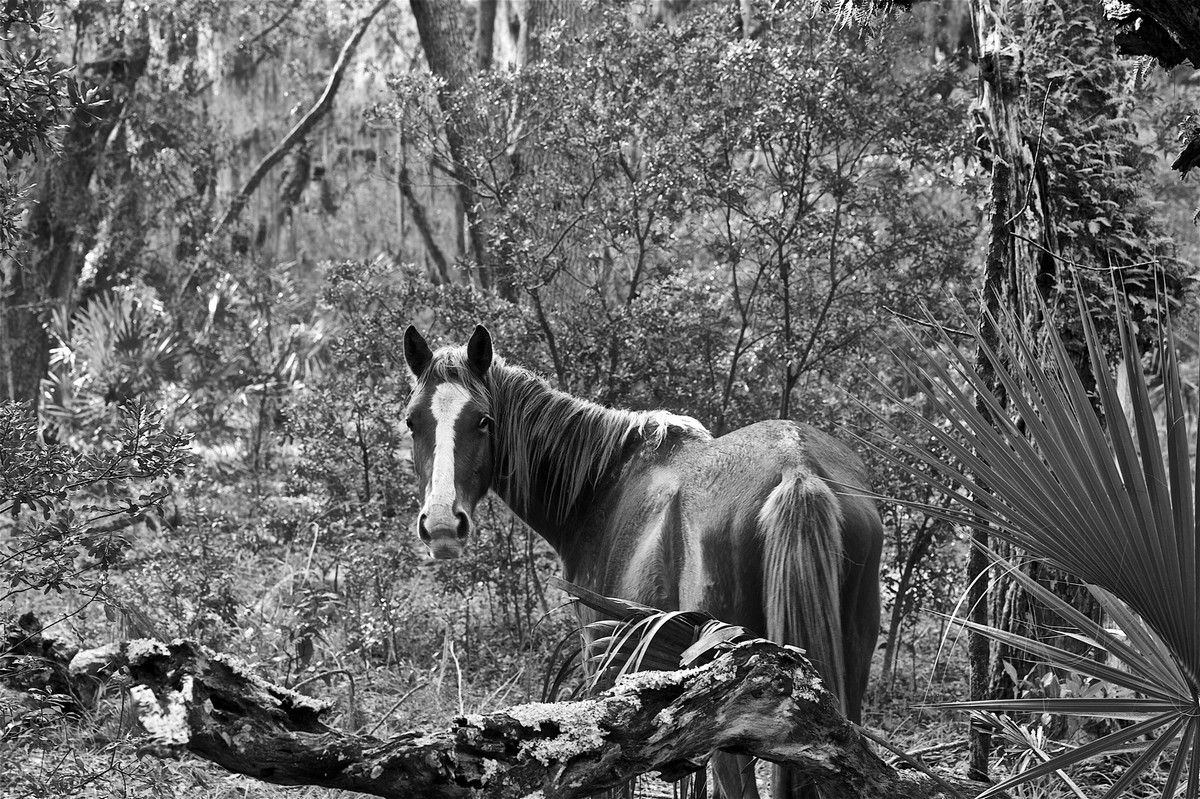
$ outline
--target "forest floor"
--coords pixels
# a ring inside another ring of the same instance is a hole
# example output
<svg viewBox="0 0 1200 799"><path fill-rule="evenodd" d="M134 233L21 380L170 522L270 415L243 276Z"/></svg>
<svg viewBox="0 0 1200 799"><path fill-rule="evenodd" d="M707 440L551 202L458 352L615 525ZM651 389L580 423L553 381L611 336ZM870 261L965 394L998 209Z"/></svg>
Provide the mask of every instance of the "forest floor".
<svg viewBox="0 0 1200 799"><path fill-rule="evenodd" d="M17 719L9 717L0 738L0 796L13 799L29 797L119 797L123 799L152 799L186 797L205 799L350 796L354 794L317 788L285 788L234 775L200 759L164 760L138 754L139 733L130 715L124 691L109 686L91 709L81 713L59 713L54 702L45 703L42 709ZM336 702L329 724L342 727L354 726L382 738L411 729L441 726L454 715L491 710L540 698L543 655L530 653L530 660L511 673L479 671L466 676L450 666L419 677L394 667L355 668L353 698L345 675L331 675L306 686L311 693ZM900 749L925 751L927 761L944 768L962 760L965 752L965 724L954 712L924 707L925 703L959 697L966 684L958 646L938 660L936 632L918 642L890 688L876 685L865 723ZM639 785L640 797L672 797L671 785L648 778ZM766 764L759 771L764 798L769 795Z"/></svg>
<svg viewBox="0 0 1200 799"><path fill-rule="evenodd" d="M540 699L556 646L573 628L568 610L543 614L556 603L527 595L545 582L533 571L515 567L506 577L487 570L451 586L446 579L481 568L479 560L456 563L449 572L429 562L395 560L376 542L360 553L349 539L320 546L309 525L280 522L297 509L278 498L269 507L239 508L213 500L187 529L142 530L122 573L114 575L112 587L122 604L83 603L69 593L22 598L25 605L0 610L33 611L44 619L68 617L48 632L84 649L153 633L166 638L185 636L246 659L267 678L332 702L328 724L385 738L409 730L444 726L450 718ZM28 696L0 693L0 797L111 797L115 799L240 799L350 796L327 789L278 787L225 772L199 759L165 760L139 754L139 733L121 687L109 682L83 710L67 710L62 697L42 696L30 712ZM968 696L964 641L944 639L942 623L923 619L907 630L893 675L883 678L877 661L864 724L897 749L920 753L928 765L961 774L966 755L966 716L934 704ZM515 574L528 583L520 614L509 610ZM641 789L646 796L670 796L670 787L647 780ZM1028 796L1072 795L1054 784ZM555 565L543 552L534 557L549 574ZM1003 774L1014 759L996 763ZM519 551L510 559L519 566L523 556ZM400 581L392 569L406 570Z"/></svg>

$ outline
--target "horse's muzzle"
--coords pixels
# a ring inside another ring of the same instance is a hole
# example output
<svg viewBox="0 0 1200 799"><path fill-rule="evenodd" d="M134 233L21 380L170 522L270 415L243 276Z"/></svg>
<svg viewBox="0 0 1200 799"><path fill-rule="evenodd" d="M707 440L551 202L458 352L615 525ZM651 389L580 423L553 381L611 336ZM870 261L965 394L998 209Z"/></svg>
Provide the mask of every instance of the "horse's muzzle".
<svg viewBox="0 0 1200 799"><path fill-rule="evenodd" d="M436 559L454 559L460 557L473 526L469 514L460 509L436 508L419 514L417 526L419 537L427 546L432 557Z"/></svg>

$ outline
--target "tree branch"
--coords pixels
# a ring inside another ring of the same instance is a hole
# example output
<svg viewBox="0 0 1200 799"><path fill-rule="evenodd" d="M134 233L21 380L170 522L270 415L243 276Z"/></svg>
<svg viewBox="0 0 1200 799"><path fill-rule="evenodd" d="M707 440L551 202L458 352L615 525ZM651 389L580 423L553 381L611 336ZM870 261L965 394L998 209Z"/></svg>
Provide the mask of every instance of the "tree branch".
<svg viewBox="0 0 1200 799"><path fill-rule="evenodd" d="M413 190L411 177L407 165L401 165L397 177L399 189L411 212L412 220L429 255L435 266L439 283L448 284L453 282L447 257L437 242L425 207L416 196Z"/></svg>
<svg viewBox="0 0 1200 799"><path fill-rule="evenodd" d="M476 795L508 799L541 790L545 797L581 797L653 770L672 780L698 769L717 748L798 766L822 787L824 797L942 797L950 795L927 775L893 770L842 715L810 663L797 650L759 640L736 646L704 667L676 672L646 672L628 678L595 699L577 702L521 705L492 713L455 719L449 729L403 733L385 741L328 727L321 720L325 704L259 679L242 663L183 640L168 645L145 640L123 644L122 657L133 678L132 696L139 719L151 737L142 751L168 757L187 751L234 771L280 785L306 784L359 791L394 799L455 799ZM986 785L951 780L964 795L977 795Z"/></svg>
<svg viewBox="0 0 1200 799"><path fill-rule="evenodd" d="M374 18L392 0L380 0L363 18L351 36L345 43L333 68L323 93L313 106L274 149L265 156L231 202L230 206L213 231L215 235L238 217L253 194L271 169L275 167L295 144L306 136L311 130L329 111L348 65L358 45Z"/></svg>

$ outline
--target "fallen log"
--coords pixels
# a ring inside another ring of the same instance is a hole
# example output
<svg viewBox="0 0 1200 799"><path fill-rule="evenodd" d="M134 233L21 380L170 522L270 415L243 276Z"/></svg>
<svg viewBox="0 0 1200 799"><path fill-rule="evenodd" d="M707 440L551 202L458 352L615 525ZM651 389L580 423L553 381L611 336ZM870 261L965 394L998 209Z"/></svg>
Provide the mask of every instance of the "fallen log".
<svg viewBox="0 0 1200 799"><path fill-rule="evenodd" d="M653 770L672 780L701 768L713 751L721 749L800 767L821 785L825 797L944 797L949 786L920 771L897 771L877 756L854 726L843 717L810 662L797 650L761 640L740 644L702 667L672 672L644 672L621 679L615 687L592 700L520 705L496 712L456 718L448 729L409 732L384 740L331 728L320 720L326 704L262 680L235 658L212 652L192 642L139 640L125 643L120 654L131 675L131 693L139 719L150 736L142 751L166 757L190 752L234 772L282 785L311 785L359 791L393 799L454 799L476 795L506 799L540 792L545 797L585 796ZM987 786L946 778L961 796L974 796Z"/></svg>

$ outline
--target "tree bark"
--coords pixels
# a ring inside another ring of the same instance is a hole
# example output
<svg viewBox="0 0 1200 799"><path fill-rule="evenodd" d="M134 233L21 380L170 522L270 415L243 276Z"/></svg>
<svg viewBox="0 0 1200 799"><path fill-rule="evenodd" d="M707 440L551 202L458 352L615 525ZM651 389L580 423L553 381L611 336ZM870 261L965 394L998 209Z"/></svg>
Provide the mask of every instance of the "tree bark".
<svg viewBox="0 0 1200 799"><path fill-rule="evenodd" d="M1013 226L1020 226L1030 240L1041 241L1041 236L1029 229L1031 204L1021 204L1021 188L1032 183L1027 179L1031 166L1025 158L1025 149L1014 106L1024 87L1023 52L1004 15L1004 5L993 0L972 0L974 47L980 75L977 88L976 113L982 159L991 176L988 240L985 261L982 311L997 319L1005 309L1024 322L1021 275L1028 265L1013 237ZM989 625L989 564L983 550L990 542L985 526L973 530L967 577L971 621L981 625ZM971 700L980 701L990 697L992 668L990 641L978 633L969 633L969 648ZM991 744L989 731L972 723L968 775L975 779L987 779ZM976 355L976 368L994 394L1003 391L982 348ZM979 321L982 342L994 347L996 332L982 312ZM987 404L977 398L977 408L990 420Z"/></svg>
<svg viewBox="0 0 1200 799"><path fill-rule="evenodd" d="M982 159L992 178L983 296L984 312L1002 323L1009 318L1032 343L1045 323L1044 310L1053 308L1062 284L1056 272L1059 249L1055 217L1048 199L1046 169L1039 159L1040 133L1023 129L1020 111L1027 85L1023 42L1006 15L1007 4L993 0L972 0L980 78L976 111ZM988 562L979 545L989 545L987 533L977 529L972 535L974 546L968 566L969 594L972 621L1041 640L1047 636L1017 585L988 586ZM972 632L969 644L972 698L986 699L1012 695L1014 688L1003 665L1012 661L1021 676L1038 665L1025 654L1003 644L991 651L985 638ZM979 729L973 734L969 776L978 779L986 778L988 734ZM981 347L975 367L1004 408L1007 397ZM1063 575L1046 570L1034 576L1071 603L1079 598L1063 591ZM978 326L984 346L996 347L996 331L982 314ZM1018 560L1019 554L1009 545L996 541L991 546L1007 558ZM977 407L987 419L989 413L981 401ZM1075 605L1090 615L1094 608Z"/></svg>
<svg viewBox="0 0 1200 799"><path fill-rule="evenodd" d="M1134 55L1146 55L1156 58L1163 67L1169 69L1187 60L1196 68L1200 68L1200 7L1196 3L1173 0L1125 0L1124 3L1104 2L1105 17L1117 25L1116 41L1123 53Z"/></svg>
<svg viewBox="0 0 1200 799"><path fill-rule="evenodd" d="M705 666L678 672L648 672L635 675L595 699L577 702L521 705L497 712L455 719L447 729L409 732L384 740L331 728L321 721L325 704L261 680L234 658L215 654L193 643L143 640L124 643L119 658L132 677L131 695L139 719L150 735L142 751L168 757L188 751L230 770L277 784L308 785L354 790L394 799L482 797L518 797L540 790L545 797L582 797L653 770L672 780L697 770L717 748L803 768L829 799L868 797L934 797L978 794L986 785L908 771L898 772L874 754L865 738L842 715L811 664L797 650L758 640L735 646Z"/></svg>
<svg viewBox="0 0 1200 799"><path fill-rule="evenodd" d="M482 288L491 289L496 266L484 234L486 206L477 195L476 182L469 164L468 147L484 135L472 121L474 113L457 107L455 95L463 96L477 61L474 38L465 23L466 8L457 0L410 0L410 6L416 23L421 44L431 73L442 80L437 93L459 198L466 220L469 252L477 267L478 278Z"/></svg>
<svg viewBox="0 0 1200 799"><path fill-rule="evenodd" d="M486 71L490 69L493 58L494 32L497 7L497 0L479 0L475 36L475 45L476 67L478 71Z"/></svg>

